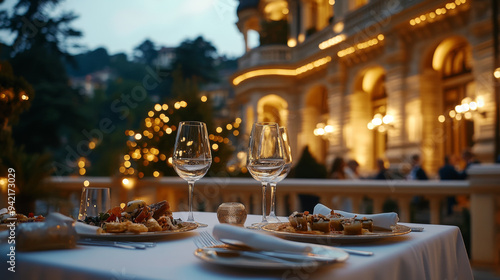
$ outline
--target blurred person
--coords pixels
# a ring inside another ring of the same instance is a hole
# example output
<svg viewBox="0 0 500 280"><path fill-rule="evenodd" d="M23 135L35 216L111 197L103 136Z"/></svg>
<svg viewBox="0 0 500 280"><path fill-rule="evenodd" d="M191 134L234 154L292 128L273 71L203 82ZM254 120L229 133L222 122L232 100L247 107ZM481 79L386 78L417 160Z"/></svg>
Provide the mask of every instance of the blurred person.
<svg viewBox="0 0 500 280"><path fill-rule="evenodd" d="M329 176L327 176L331 179L339 179L341 180L348 179L347 175L345 171L346 167L346 163L342 157L336 157L333 161ZM337 209L350 212L352 211L352 203L350 198L343 196L336 195L331 201L332 205L331 205L333 209Z"/></svg>
<svg viewBox="0 0 500 280"><path fill-rule="evenodd" d="M332 166L328 177L331 179L346 179L346 175L344 170L346 165L344 159L341 157L336 157L332 163Z"/></svg>
<svg viewBox="0 0 500 280"><path fill-rule="evenodd" d="M407 179L410 180L428 180L428 177L425 171L421 166L421 160L419 155L418 154L414 154L411 158L411 162L412 168L409 173Z"/></svg>
<svg viewBox="0 0 500 280"><path fill-rule="evenodd" d="M444 165L440 168L438 172L440 180L458 180L463 179L459 172L456 170L455 165L455 158L452 154L451 156L448 155L444 157Z"/></svg>
<svg viewBox="0 0 500 280"><path fill-rule="evenodd" d="M347 179L360 179L358 168L359 168L359 164L356 160L350 159L352 160L347 161L346 165L344 169L344 173L345 173Z"/></svg>
<svg viewBox="0 0 500 280"><path fill-rule="evenodd" d="M385 164L385 162L384 160L379 158L380 159L377 159L376 163L378 170L378 171L374 178L372 179L381 180L388 180L392 179L392 177L389 172Z"/></svg>
<svg viewBox="0 0 500 280"><path fill-rule="evenodd" d="M468 177L467 171L469 167L473 164L477 164L481 163L475 158L475 156L472 151L468 148L462 152L462 159L463 159L465 163L465 167L464 168L460 174L461 179L467 179Z"/></svg>
<svg viewBox="0 0 500 280"><path fill-rule="evenodd" d="M458 180L463 179L460 173L456 170L455 165L454 165L456 160L455 156L452 155L448 156L448 155L444 157L444 165L440 168L438 172L441 181L442 180ZM446 198L447 204L446 206L447 210L447 215L452 215L454 211L453 210L455 206L457 203L456 197L454 196L449 196Z"/></svg>

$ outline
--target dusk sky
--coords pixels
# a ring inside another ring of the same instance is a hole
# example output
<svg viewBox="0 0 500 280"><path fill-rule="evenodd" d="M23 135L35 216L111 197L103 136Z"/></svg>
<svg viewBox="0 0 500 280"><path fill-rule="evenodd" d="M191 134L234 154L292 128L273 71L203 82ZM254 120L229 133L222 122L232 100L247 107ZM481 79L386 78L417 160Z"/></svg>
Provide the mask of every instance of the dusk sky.
<svg viewBox="0 0 500 280"><path fill-rule="evenodd" d="M240 57L244 51L243 37L236 27L237 18L236 11L238 0L145 0L141 1L133 0L115 0L111 1L93 0L80 1L76 0L67 0L58 5L58 10L71 11L80 16L71 24L74 28L83 32L83 37L77 41L91 50L104 46L111 55L120 52L131 54L132 50L147 38L154 42L158 46L176 47L183 41L187 39L194 39L200 35L215 46L219 54L224 54L230 57ZM10 7L18 1L8 0L0 5L0 9Z"/></svg>

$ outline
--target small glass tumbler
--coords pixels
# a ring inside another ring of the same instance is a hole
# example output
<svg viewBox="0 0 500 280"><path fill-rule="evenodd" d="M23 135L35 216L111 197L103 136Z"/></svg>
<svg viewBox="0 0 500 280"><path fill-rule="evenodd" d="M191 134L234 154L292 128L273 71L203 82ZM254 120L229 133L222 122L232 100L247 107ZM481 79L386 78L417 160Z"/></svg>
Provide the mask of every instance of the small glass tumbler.
<svg viewBox="0 0 500 280"><path fill-rule="evenodd" d="M84 221L87 216L95 217L99 215L99 213L106 213L110 208L110 188L102 188L84 187L82 190L78 220Z"/></svg>
<svg viewBox="0 0 500 280"><path fill-rule="evenodd" d="M247 213L244 205L240 203L236 202L225 202L220 205L217 210L217 217L220 223L225 223L239 226L243 226L245 222L247 217Z"/></svg>

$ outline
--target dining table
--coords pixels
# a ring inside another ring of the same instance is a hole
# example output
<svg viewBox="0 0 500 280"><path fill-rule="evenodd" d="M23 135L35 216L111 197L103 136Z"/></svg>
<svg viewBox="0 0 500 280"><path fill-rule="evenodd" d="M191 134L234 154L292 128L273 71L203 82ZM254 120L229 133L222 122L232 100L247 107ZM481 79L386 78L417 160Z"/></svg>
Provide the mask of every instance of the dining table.
<svg viewBox="0 0 500 280"><path fill-rule="evenodd" d="M0 279L49 279L53 280L108 279L194 279L198 280L245 279L336 279L348 280L433 279L439 280L448 279L473 279L472 272L464 242L459 228L455 226L430 224L399 223L410 228L420 228L424 230L376 239L326 245L342 249L352 249L373 252L373 256L366 256L351 254L345 260L314 266L298 266L276 269L270 269L266 267L241 267L207 262L195 256L196 246L194 241L203 230L212 233L214 226L218 224L217 214L213 212L194 212L195 220L208 224L208 227L199 227L193 230L169 235L158 236L146 241L154 242L156 246L145 249L128 249L104 246L82 245L78 244L75 248L69 249L24 252L16 251L16 261L15 272L8 271L8 255L10 245L4 242L0 244L0 258L1 264ZM262 216L248 214L245 225L260 222ZM174 212L173 217L186 221L188 212ZM286 222L286 217L279 218Z"/></svg>

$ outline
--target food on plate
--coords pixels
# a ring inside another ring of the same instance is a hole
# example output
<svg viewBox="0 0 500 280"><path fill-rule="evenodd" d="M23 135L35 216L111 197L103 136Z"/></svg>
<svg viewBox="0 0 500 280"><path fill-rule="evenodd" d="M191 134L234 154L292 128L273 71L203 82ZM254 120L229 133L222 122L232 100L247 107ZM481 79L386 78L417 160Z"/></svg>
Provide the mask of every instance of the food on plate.
<svg viewBox="0 0 500 280"><path fill-rule="evenodd" d="M305 211L302 213L295 211L289 217L289 221L292 227L300 231L307 231L308 229L308 223L307 221L309 216L309 212Z"/></svg>
<svg viewBox="0 0 500 280"><path fill-rule="evenodd" d="M278 227L279 231L302 233L309 234L331 234L354 235L368 234L373 231L373 220L364 218L362 219L350 218L346 218L342 215L333 211L328 215L316 214L312 215L308 211L300 212L294 211L288 218L290 223L284 223Z"/></svg>
<svg viewBox="0 0 500 280"><path fill-rule="evenodd" d="M361 235L363 231L362 230L362 225L361 221L354 219L347 219L343 224L344 232L343 230L344 235Z"/></svg>
<svg viewBox="0 0 500 280"><path fill-rule="evenodd" d="M325 233L329 233L330 231L330 219L323 215L319 214L317 215L312 215L309 220L310 220L310 222L311 230L316 231L320 231Z"/></svg>
<svg viewBox="0 0 500 280"><path fill-rule="evenodd" d="M183 227L182 221L173 219L173 218L169 203L165 200L149 205L141 199L128 202L122 209L119 205L110 209L105 213L100 213L99 216L85 218L84 223L101 227L105 233L119 233L130 232L135 233L164 231L179 229Z"/></svg>
<svg viewBox="0 0 500 280"><path fill-rule="evenodd" d="M4 209L0 209L0 231L4 230L8 230L8 226L13 222L17 225L18 225L22 223L41 222L45 221L45 217L41 215L36 216L32 213L29 213L28 216L24 215L25 214L16 213L10 214L12 213L8 212L6 208L2 208Z"/></svg>
<svg viewBox="0 0 500 280"><path fill-rule="evenodd" d="M366 229L370 232L373 232L373 220L371 219L367 219L365 216L364 218L360 220L362 224L362 228L365 229Z"/></svg>

